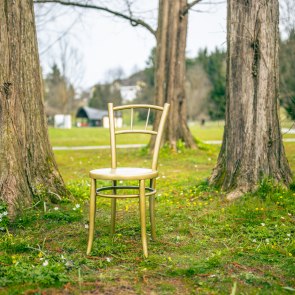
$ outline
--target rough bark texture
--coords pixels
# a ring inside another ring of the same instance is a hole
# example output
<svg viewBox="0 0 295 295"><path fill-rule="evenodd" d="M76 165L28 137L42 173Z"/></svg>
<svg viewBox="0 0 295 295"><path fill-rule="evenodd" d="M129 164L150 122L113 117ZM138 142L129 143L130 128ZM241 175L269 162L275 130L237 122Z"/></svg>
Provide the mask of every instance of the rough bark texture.
<svg viewBox="0 0 295 295"><path fill-rule="evenodd" d="M164 137L166 142L168 142L173 149L176 149L177 140L182 140L188 147L195 148L195 142L189 130L187 123L187 111L185 91L185 54L188 18L187 14L183 15L183 12L187 6L187 0L172 1L166 0L159 0L159 11L157 37L156 66L155 81L156 79L155 100L156 104L162 105L166 102L170 103L170 109L167 124L166 133ZM155 124L158 125L159 117L156 117Z"/></svg>
<svg viewBox="0 0 295 295"><path fill-rule="evenodd" d="M9 211L13 215L23 208L31 204L33 196L39 188L48 192L61 194L65 193L64 184L56 165L49 141L43 103L43 97L41 74L39 62L32 0L1 0L0 5L0 130L0 201L7 202Z"/></svg>
<svg viewBox="0 0 295 295"><path fill-rule="evenodd" d="M278 81L279 76L278 55L279 34L278 30L279 14L278 0L228 0L227 41L228 50L227 69L227 100L225 129L223 141L216 168L212 172L211 183L220 186L224 189L233 191L232 198L244 192L253 190L262 178L269 177L287 185L291 180L291 171L285 155L280 128L278 113L279 104Z"/></svg>

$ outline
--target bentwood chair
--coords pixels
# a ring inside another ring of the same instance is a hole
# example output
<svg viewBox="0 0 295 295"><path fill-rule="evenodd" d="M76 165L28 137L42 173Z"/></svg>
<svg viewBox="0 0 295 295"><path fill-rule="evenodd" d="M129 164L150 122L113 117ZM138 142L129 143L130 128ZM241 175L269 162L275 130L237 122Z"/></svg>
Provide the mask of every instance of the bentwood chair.
<svg viewBox="0 0 295 295"><path fill-rule="evenodd" d="M116 203L117 199L126 198L139 198L139 205L141 229L141 237L144 256L148 257L146 229L146 197L149 197L149 205L151 228L151 233L152 239L155 239L155 204L156 182L156 177L158 176L157 165L160 146L165 123L170 105L166 103L163 107L152 105L132 105L118 106L114 107L112 103L108 103L111 156L111 168L96 169L90 171L91 185L89 221L89 237L87 251L88 255L91 251L93 242L95 221L96 205L96 197L103 197L111 199L111 234L115 233ZM116 146L116 135L125 134L136 134L141 133L156 136L151 168L117 167ZM131 125L129 130L115 130L114 112L124 110L129 108L131 112ZM145 128L141 130L137 130L133 128L134 109L145 109L147 116ZM161 111L161 117L157 131L147 129L151 110L157 111ZM100 188L96 189L96 180L112 180L112 186L104 186ZM118 181L127 181L138 181L139 186L125 186L117 185ZM149 184L147 187L144 181L149 180ZM125 192L130 189L130 194Z"/></svg>

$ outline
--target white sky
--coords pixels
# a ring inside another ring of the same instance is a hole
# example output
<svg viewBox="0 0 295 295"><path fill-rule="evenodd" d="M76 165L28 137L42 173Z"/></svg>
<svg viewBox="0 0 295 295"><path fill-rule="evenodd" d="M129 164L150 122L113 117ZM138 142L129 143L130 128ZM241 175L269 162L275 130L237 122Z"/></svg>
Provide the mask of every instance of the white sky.
<svg viewBox="0 0 295 295"><path fill-rule="evenodd" d="M76 53L77 58L71 57L67 64L69 78L82 88L88 88L99 82L106 81L108 71L115 68L122 67L127 76L137 69L143 69L152 49L155 45L154 36L145 29L140 27L132 27L128 21L109 16L105 13L78 9L74 11L58 6L47 5L51 10L51 14L46 16L47 20L39 19L37 28L41 63L45 75L54 61L60 64L60 42L55 42L58 38L63 39ZM204 12L190 11L189 16L189 22L187 48L187 56L195 57L199 49L206 47L211 51L216 47L225 47L226 33L226 4L198 5L193 9L200 10ZM144 12L140 15L146 17L146 22L155 24L157 16L157 0L137 0L137 6L134 10ZM47 18L53 15L57 15L56 19L49 22ZM35 10L37 15L44 12L36 7ZM64 31L69 31L66 35L61 38Z"/></svg>

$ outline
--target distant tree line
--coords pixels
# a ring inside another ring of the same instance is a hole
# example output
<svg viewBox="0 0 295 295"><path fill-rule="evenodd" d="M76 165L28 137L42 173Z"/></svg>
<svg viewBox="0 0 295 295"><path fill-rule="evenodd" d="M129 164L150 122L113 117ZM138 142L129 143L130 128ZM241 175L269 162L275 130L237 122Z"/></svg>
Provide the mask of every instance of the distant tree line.
<svg viewBox="0 0 295 295"><path fill-rule="evenodd" d="M287 113L292 120L295 120L295 66L294 68L295 62L295 28L292 28L288 34L288 36L285 40L281 41L280 48L280 98L281 104L285 109Z"/></svg>
<svg viewBox="0 0 295 295"><path fill-rule="evenodd" d="M212 120L222 120L225 118L226 82L226 51L218 48L211 52L206 48L200 50L195 58L186 58L186 89L188 97L188 119L195 120L202 116L206 115ZM295 120L295 69L293 65L295 64L295 31L294 29L289 32L288 37L280 43L280 101L282 105L291 119ZM54 64L45 79L45 98L46 104L50 107L58 109L63 113L72 111L75 106L74 102L75 92L74 85L68 82L66 77L61 72L56 64ZM122 103L122 99L120 89L122 78L116 78L112 82L101 84L97 84L91 89L90 93L89 106L94 108L105 109L108 102L113 102L118 105ZM151 52L146 64L145 69L134 74L127 79L131 81L140 80L145 83L134 102L135 103L148 103L152 104L154 102L155 72L155 47ZM139 114L139 119L145 120L145 114ZM152 115L150 123L154 120Z"/></svg>

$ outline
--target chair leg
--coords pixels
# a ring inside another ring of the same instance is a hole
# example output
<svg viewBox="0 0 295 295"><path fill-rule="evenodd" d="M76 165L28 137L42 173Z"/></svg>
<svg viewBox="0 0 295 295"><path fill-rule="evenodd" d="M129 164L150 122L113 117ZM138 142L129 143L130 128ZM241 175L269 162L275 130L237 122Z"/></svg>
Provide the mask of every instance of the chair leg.
<svg viewBox="0 0 295 295"><path fill-rule="evenodd" d="M116 215L116 199L114 198L115 199L111 199L111 234L112 236L115 232Z"/></svg>
<svg viewBox="0 0 295 295"><path fill-rule="evenodd" d="M116 198L112 198L114 199L111 199L111 234L112 236L115 232L116 213ZM113 181L113 186L116 186L117 185L117 181ZM116 194L116 190L114 188L113 193L114 194Z"/></svg>
<svg viewBox="0 0 295 295"><path fill-rule="evenodd" d="M93 242L94 232L95 219L96 207L96 179L91 179L91 189L90 200L89 219L89 235L87 251L87 255L89 255L91 251Z"/></svg>
<svg viewBox="0 0 295 295"><path fill-rule="evenodd" d="M140 212L141 230L141 236L142 240L143 252L145 257L148 257L147 245L146 228L146 213L145 194L145 182L144 180L140 180L140 193L139 202Z"/></svg>
<svg viewBox="0 0 295 295"><path fill-rule="evenodd" d="M153 195L149 197L149 207L150 215L151 231L151 235L153 240L157 239L156 238L156 232L155 215L155 196ZM155 179L151 179L150 182L150 188L155 188Z"/></svg>

